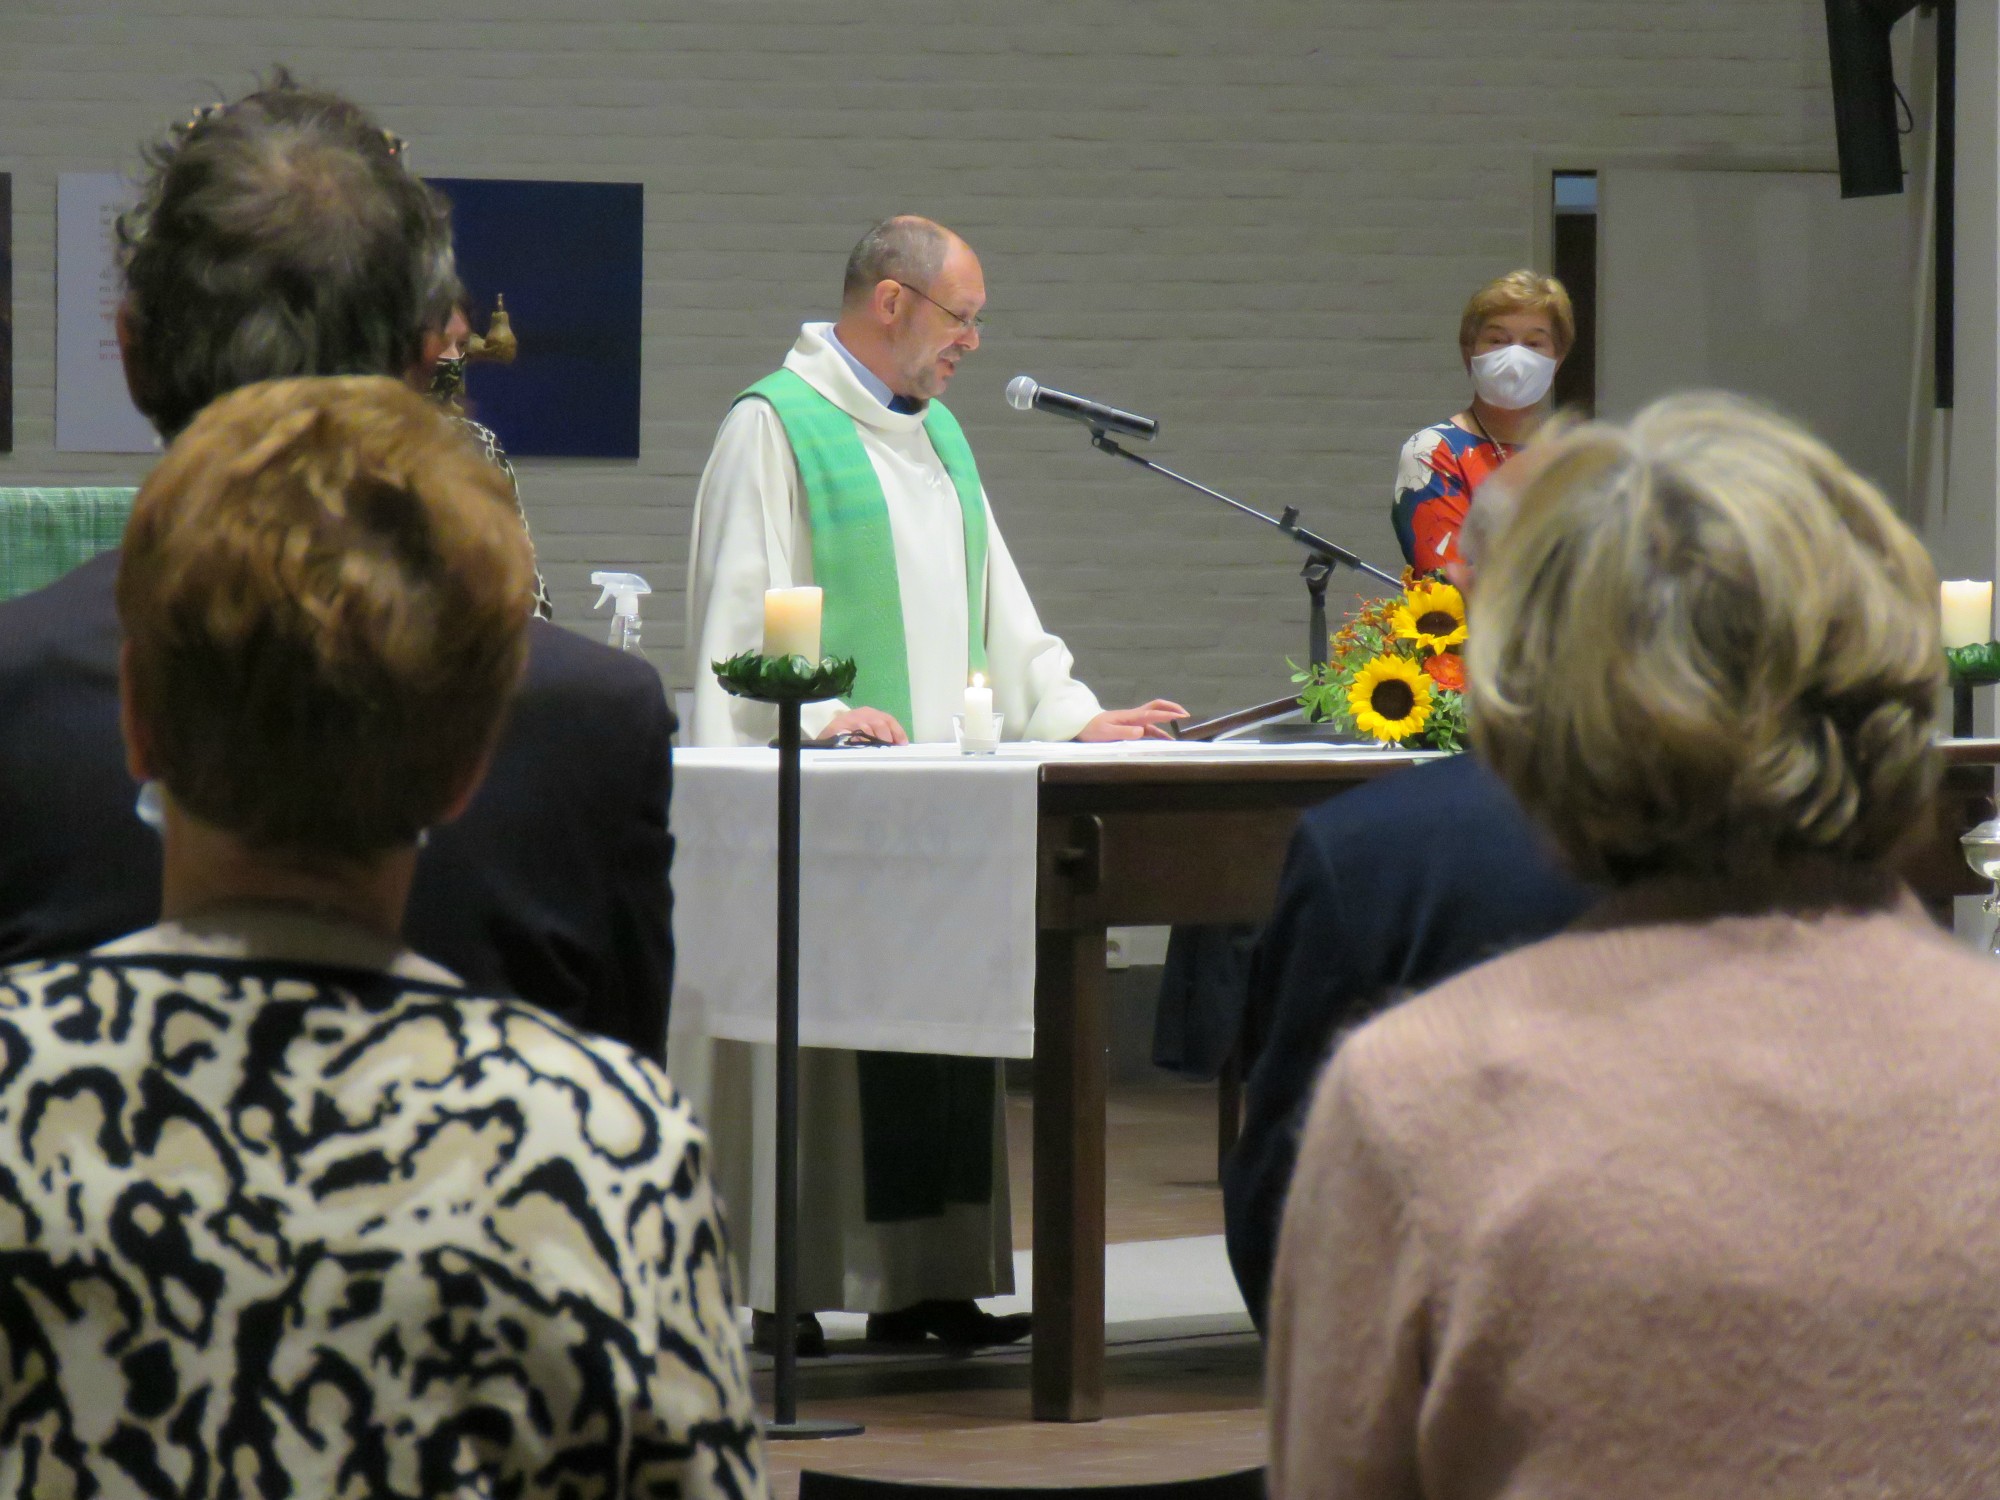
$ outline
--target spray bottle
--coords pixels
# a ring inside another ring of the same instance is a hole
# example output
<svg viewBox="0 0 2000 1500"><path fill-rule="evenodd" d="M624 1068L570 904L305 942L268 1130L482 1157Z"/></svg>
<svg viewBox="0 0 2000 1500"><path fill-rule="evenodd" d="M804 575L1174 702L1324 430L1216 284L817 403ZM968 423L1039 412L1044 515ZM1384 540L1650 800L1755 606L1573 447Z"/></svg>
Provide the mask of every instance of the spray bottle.
<svg viewBox="0 0 2000 1500"><path fill-rule="evenodd" d="M602 608L607 600L616 599L606 643L618 650L635 653L640 651L641 624L638 597L652 592L645 579L637 574L623 572L597 571L591 574L591 583L601 586L602 592L594 608Z"/></svg>

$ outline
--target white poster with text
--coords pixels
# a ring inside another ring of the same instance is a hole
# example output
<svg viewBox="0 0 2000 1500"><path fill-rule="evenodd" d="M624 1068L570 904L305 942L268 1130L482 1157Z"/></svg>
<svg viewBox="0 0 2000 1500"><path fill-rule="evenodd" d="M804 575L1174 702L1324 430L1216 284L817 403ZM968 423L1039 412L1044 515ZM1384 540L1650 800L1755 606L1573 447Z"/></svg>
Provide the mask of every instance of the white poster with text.
<svg viewBox="0 0 2000 1500"><path fill-rule="evenodd" d="M152 428L130 401L116 339L115 316L121 292L115 252L115 218L131 202L132 186L117 173L62 173L57 178L57 252L56 449L63 452L144 453L159 447Z"/></svg>

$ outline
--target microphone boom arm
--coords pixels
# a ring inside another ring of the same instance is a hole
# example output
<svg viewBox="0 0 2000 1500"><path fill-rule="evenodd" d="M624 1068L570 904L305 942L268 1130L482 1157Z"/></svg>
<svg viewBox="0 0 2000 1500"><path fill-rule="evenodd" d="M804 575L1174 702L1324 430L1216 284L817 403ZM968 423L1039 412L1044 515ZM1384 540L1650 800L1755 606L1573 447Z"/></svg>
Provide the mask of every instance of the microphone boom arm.
<svg viewBox="0 0 2000 1500"><path fill-rule="evenodd" d="M1092 427L1091 444L1101 451L1121 457L1196 491L1284 532L1315 556L1369 575L1399 592L1403 586L1401 579L1366 562L1350 551L1297 524L1298 510L1288 505L1280 517L1274 517L1121 446L1102 429Z"/></svg>
<svg viewBox="0 0 2000 1500"><path fill-rule="evenodd" d="M1282 531L1311 554L1302 574L1308 586L1311 608L1308 662L1314 666L1325 664L1327 649L1325 594L1328 580L1335 566L1346 566L1402 591L1402 581L1344 548L1299 525L1297 508L1288 506L1277 518L1121 446L1102 427L1091 427L1092 446L1105 453L1128 460Z"/></svg>

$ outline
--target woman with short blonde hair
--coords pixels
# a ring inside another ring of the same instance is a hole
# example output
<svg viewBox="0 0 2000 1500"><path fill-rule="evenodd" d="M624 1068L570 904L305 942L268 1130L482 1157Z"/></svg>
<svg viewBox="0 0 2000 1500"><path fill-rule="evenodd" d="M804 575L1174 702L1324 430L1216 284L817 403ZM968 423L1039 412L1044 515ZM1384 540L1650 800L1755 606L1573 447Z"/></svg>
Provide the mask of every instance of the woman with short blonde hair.
<svg viewBox="0 0 2000 1500"><path fill-rule="evenodd" d="M2000 970L1935 929L1893 869L1898 839L1929 821L1942 658L1929 560L1881 496L1808 433L1741 400L1691 396L1658 402L1626 427L1592 423L1554 436L1504 479L1520 507L1480 556L1469 659L1473 742L1577 868L1607 881L1612 893L1569 931L1487 963L1386 1013L1344 1041L1319 1085L1287 1204L1270 1315L1273 1497L1988 1494L2000 1467Z"/></svg>
<svg viewBox="0 0 2000 1500"><path fill-rule="evenodd" d="M1574 316L1567 290L1553 277L1524 268L1499 276L1478 289L1467 302L1458 327L1461 358L1474 390L1466 409L1413 435L1403 446L1395 482L1391 517L1407 564L1421 572L1439 571L1459 559L1458 539L1479 484L1516 453L1541 424L1555 374L1574 342Z"/></svg>
<svg viewBox="0 0 2000 1500"><path fill-rule="evenodd" d="M0 1453L0 1490L85 1493L93 1483L258 1496L577 1493L756 1498L768 1487L702 1133L655 1062L514 1000L481 998L400 940L400 918L424 832L473 798L524 660L534 573L505 481L443 414L396 380L356 377L252 384L219 398L192 420L140 491L119 567L123 718L128 759L162 828L162 921L87 954L0 973L0 1215L9 1227L0 1314L12 1439Z"/></svg>
<svg viewBox="0 0 2000 1500"><path fill-rule="evenodd" d="M1626 881L1665 874L1705 877L1765 870L1804 855L1881 860L1930 799L1938 765L1930 746L1945 675L1938 630L1937 586L1928 555L1879 493L1814 437L1748 402L1700 395L1659 402L1626 428L1594 423L1569 432L1540 463L1511 525L1496 542L1472 602L1469 673L1475 744L1589 878Z"/></svg>

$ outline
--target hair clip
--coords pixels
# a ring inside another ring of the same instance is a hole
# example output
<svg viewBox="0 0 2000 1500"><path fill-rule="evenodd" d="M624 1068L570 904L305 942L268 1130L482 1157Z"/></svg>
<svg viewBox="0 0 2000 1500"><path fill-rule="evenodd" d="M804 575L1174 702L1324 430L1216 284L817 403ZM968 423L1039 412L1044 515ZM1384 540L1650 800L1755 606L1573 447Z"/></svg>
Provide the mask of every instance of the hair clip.
<svg viewBox="0 0 2000 1500"><path fill-rule="evenodd" d="M185 124L179 128L183 134L191 133L224 112L228 106L220 101L197 108Z"/></svg>
<svg viewBox="0 0 2000 1500"><path fill-rule="evenodd" d="M383 129L381 133L389 155L393 158L398 157L407 150L407 142L388 129Z"/></svg>

